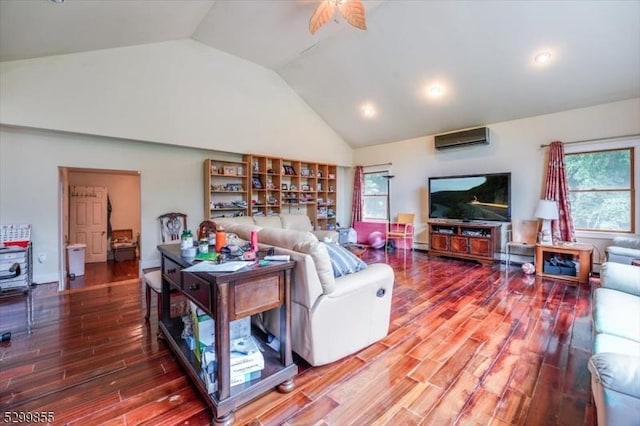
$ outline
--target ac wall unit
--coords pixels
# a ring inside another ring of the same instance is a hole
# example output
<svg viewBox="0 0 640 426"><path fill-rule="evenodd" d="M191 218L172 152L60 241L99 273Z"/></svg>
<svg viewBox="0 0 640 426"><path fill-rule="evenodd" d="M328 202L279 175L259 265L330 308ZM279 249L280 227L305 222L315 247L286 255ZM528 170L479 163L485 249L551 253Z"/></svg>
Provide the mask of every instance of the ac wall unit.
<svg viewBox="0 0 640 426"><path fill-rule="evenodd" d="M435 149L440 150L449 149L464 146L483 144L489 144L489 127L481 127L462 131L458 131L434 136L435 144Z"/></svg>

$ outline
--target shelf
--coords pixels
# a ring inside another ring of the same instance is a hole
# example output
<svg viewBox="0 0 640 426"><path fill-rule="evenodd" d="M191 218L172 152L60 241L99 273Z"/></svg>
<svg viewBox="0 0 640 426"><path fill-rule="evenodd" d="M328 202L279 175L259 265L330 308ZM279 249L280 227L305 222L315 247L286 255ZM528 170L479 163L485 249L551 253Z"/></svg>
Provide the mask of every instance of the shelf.
<svg viewBox="0 0 640 426"><path fill-rule="evenodd" d="M263 188L259 189L250 187L247 199L254 202L250 215L262 215L268 212L275 214L290 211L297 208L299 214L306 206L306 213L314 224L319 220L329 224L335 223L335 215L330 217L319 217L317 213L318 199L323 199L322 205L336 209L337 197L336 184L337 166L292 159L250 154L244 157L245 162L250 166L247 170L251 172L247 179L250 183L253 177L260 178ZM279 204L264 204L269 196L280 200ZM294 174L286 174L284 168L293 170ZM290 189L290 185L294 185L295 189ZM281 188L286 184L286 189ZM329 178L330 173L333 177Z"/></svg>

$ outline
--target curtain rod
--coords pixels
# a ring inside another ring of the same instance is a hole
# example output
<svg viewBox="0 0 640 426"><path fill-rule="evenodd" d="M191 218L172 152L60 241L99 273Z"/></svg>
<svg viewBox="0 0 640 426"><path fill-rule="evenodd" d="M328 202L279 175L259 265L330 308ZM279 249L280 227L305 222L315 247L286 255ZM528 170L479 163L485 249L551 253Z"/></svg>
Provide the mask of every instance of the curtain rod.
<svg viewBox="0 0 640 426"><path fill-rule="evenodd" d="M375 164L365 165L362 167L371 167L386 166L390 166L393 164L391 163L382 163L380 164Z"/></svg>
<svg viewBox="0 0 640 426"><path fill-rule="evenodd" d="M636 133L637 134L633 134L621 135L612 137L598 138L582 140L568 142L564 142L562 143L566 145L584 143L599 141L611 139L619 139L631 137L636 137L640 136L640 134ZM550 146L550 144L541 144L540 147L542 148Z"/></svg>

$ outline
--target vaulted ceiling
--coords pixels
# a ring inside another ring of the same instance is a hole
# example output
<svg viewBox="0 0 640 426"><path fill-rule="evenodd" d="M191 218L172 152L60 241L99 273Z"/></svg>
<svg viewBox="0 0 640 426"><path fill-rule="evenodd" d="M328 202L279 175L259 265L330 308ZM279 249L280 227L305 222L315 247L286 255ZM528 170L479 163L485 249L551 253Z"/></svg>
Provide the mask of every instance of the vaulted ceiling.
<svg viewBox="0 0 640 426"><path fill-rule="evenodd" d="M214 0L67 0L58 5L48 0L1 0L0 5L0 61L7 61L189 38L274 70L352 147L371 145L632 98L640 97L640 1L431 1L405 0L365 1L367 31L355 29L337 17L311 36L307 24L319 0ZM552 55L545 64L534 63L534 55L544 51ZM369 104L373 117L363 117L362 108ZM434 96L428 89L437 84L442 92Z"/></svg>

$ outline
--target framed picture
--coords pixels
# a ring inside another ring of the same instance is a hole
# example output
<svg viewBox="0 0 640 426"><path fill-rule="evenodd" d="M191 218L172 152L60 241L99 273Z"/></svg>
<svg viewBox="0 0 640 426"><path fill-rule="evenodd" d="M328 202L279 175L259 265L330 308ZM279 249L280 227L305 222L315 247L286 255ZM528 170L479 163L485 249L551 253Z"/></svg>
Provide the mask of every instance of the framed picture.
<svg viewBox="0 0 640 426"><path fill-rule="evenodd" d="M310 186L305 184L306 185L301 185L301 190L304 191L310 191Z"/></svg>
<svg viewBox="0 0 640 426"><path fill-rule="evenodd" d="M223 174L226 175L235 175L237 174L237 170L236 167L226 166L224 166L223 170Z"/></svg>
<svg viewBox="0 0 640 426"><path fill-rule="evenodd" d="M263 189L263 185L261 180L260 177L252 177L252 187L255 189Z"/></svg>
<svg viewBox="0 0 640 426"><path fill-rule="evenodd" d="M281 186L281 190L288 190L288 188L287 184L282 184Z"/></svg>
<svg viewBox="0 0 640 426"><path fill-rule="evenodd" d="M301 175L306 177L310 176L310 170L306 168L302 168L300 171Z"/></svg>
<svg viewBox="0 0 640 426"><path fill-rule="evenodd" d="M284 173L286 175L296 175L295 171L293 167L289 165L283 165Z"/></svg>

